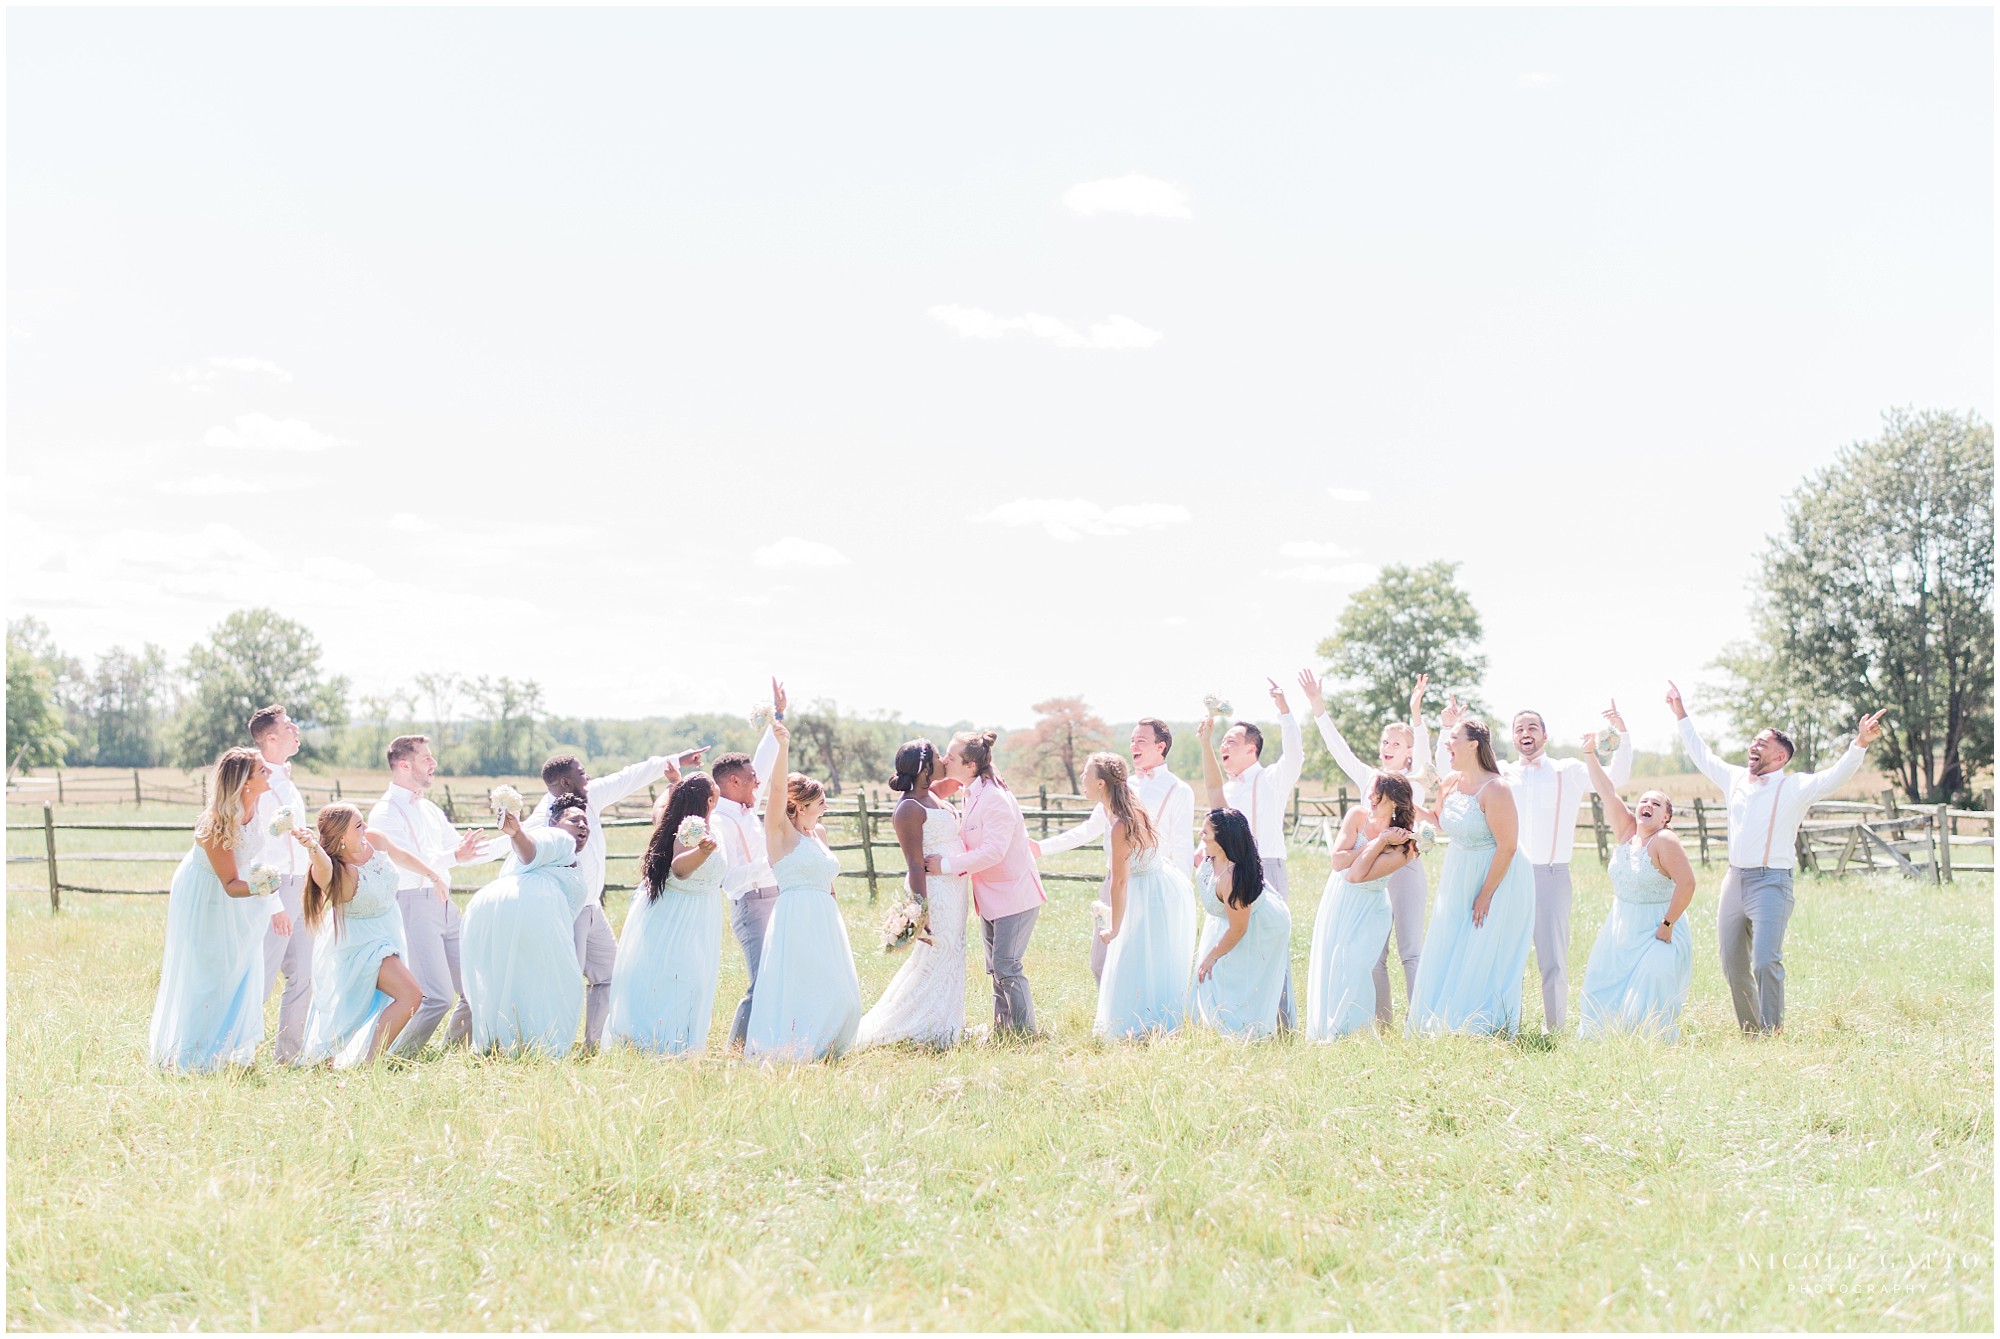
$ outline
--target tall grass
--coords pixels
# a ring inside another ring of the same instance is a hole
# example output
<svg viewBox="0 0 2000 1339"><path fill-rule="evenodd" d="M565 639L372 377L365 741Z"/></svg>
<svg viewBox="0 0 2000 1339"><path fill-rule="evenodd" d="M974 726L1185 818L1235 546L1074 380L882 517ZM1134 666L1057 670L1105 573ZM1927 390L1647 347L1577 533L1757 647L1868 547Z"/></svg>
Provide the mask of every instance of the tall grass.
<svg viewBox="0 0 2000 1339"><path fill-rule="evenodd" d="M1234 1044L1200 1033L1117 1047L1092 1040L1086 888L1058 885L1027 962L1046 1036L1030 1041L860 1053L835 1064L769 1071L728 1061L719 1046L744 978L739 950L727 938L710 1055L686 1064L615 1053L557 1066L433 1052L413 1068L168 1079L141 1062L160 956L164 900L75 897L59 917L33 892L8 896L8 1319L11 1327L656 1328L1993 1328L1993 904L1990 878L1939 889L1891 880L1802 881L1788 948L1788 1034L1754 1041L1737 1034L1713 950L1713 869L1693 910L1697 971L1683 1045L1539 1039L1539 990L1527 984L1528 1039ZM1594 861L1580 860L1572 963L1578 979L1609 890ZM842 881L868 999L899 961L874 954L876 910ZM1325 864L1297 858L1294 951L1302 961ZM968 1015L985 1022L991 994L976 960L969 963Z"/></svg>

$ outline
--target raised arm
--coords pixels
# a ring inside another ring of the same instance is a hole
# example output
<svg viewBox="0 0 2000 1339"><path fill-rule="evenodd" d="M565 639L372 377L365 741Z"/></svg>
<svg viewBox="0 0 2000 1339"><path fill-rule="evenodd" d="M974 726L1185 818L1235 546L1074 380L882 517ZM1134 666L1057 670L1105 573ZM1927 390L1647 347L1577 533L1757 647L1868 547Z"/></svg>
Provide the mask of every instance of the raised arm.
<svg viewBox="0 0 2000 1339"><path fill-rule="evenodd" d="M332 895L333 868L331 860L320 844L315 830L303 826L293 826L290 835L292 839L305 849L315 881Z"/></svg>
<svg viewBox="0 0 2000 1339"><path fill-rule="evenodd" d="M427 864L416 854L403 847L378 830L371 830L368 835L371 845L380 847L393 863L402 868L419 874L432 883L435 888L442 890L449 889L449 878Z"/></svg>
<svg viewBox="0 0 2000 1339"><path fill-rule="evenodd" d="M1798 792L1801 798L1809 802L1835 790L1854 775L1865 760L1867 750L1883 733L1881 722L1886 713L1884 709L1872 715L1865 715L1861 718L1854 741L1833 765L1821 771L1801 776Z"/></svg>
<svg viewBox="0 0 2000 1339"><path fill-rule="evenodd" d="M1409 770L1413 779L1421 775L1427 759L1431 758L1431 745L1429 732L1424 720L1422 705L1428 686L1428 674L1419 674L1415 681L1410 702L1410 718L1409 722L1413 737L1412 759Z"/></svg>
<svg viewBox="0 0 2000 1339"><path fill-rule="evenodd" d="M690 876L717 852L719 843L711 831L696 845L684 849L670 860L670 869L675 878L685 879Z"/></svg>
<svg viewBox="0 0 2000 1339"><path fill-rule="evenodd" d="M670 762L674 761L677 755L660 755L647 758L607 775L591 779L588 786L589 799L594 809L601 811L617 804L644 786L663 777Z"/></svg>
<svg viewBox="0 0 2000 1339"><path fill-rule="evenodd" d="M772 776L779 784L765 786L763 800L767 853L773 862L790 853L799 839L787 813L789 765L789 730L784 723L774 721L767 733L775 740L775 752L772 759Z"/></svg>
<svg viewBox="0 0 2000 1339"><path fill-rule="evenodd" d="M499 826L503 837L508 841L512 854L523 867L532 865L537 855L533 835L523 826L520 816L512 812L501 814ZM444 888L440 886L440 894L444 896Z"/></svg>
<svg viewBox="0 0 2000 1339"><path fill-rule="evenodd" d="M1596 733L1585 735L1581 743L1582 759L1594 788L1601 799L1618 841L1628 841L1636 827L1636 818L1629 806L1618 796L1615 779L1600 765L1596 755Z"/></svg>
<svg viewBox="0 0 2000 1339"><path fill-rule="evenodd" d="M1699 771L1721 789L1726 797L1734 784L1734 776L1737 769L1715 757L1700 736L1687 712L1680 692L1671 679L1668 683L1667 704L1677 719L1677 733L1683 749Z"/></svg>
<svg viewBox="0 0 2000 1339"><path fill-rule="evenodd" d="M1284 693L1273 680L1267 679L1274 704L1277 708L1282 745L1282 754L1275 767L1267 768L1267 772L1276 774L1280 802L1288 802L1292 791L1297 785L1302 774L1303 760L1303 738L1301 728L1295 716L1291 712Z"/></svg>
<svg viewBox="0 0 2000 1339"><path fill-rule="evenodd" d="M1031 841L1031 847L1038 858L1070 851L1104 835L1108 829L1108 820L1103 804L1094 805L1084 821L1060 833L1039 842Z"/></svg>
<svg viewBox="0 0 2000 1339"><path fill-rule="evenodd" d="M1365 791L1371 781L1373 769L1365 766L1342 735L1326 710L1321 682L1310 670L1300 670L1298 678L1311 715L1323 741L1336 764L1356 785Z"/></svg>
<svg viewBox="0 0 2000 1339"><path fill-rule="evenodd" d="M1214 721L1213 717L1206 717L1195 727L1203 762L1203 771L1208 807L1212 809L1226 807L1223 789L1224 784L1222 772L1212 746L1212 738Z"/></svg>

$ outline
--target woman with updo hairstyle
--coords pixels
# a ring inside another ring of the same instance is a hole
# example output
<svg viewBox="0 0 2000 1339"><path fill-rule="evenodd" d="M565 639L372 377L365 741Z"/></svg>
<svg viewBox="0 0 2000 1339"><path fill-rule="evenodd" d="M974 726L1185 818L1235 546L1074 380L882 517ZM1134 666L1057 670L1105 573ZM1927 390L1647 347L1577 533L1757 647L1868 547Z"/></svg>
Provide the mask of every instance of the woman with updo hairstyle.
<svg viewBox="0 0 2000 1339"><path fill-rule="evenodd" d="M765 801L764 823L770 866L779 890L765 935L745 1041L745 1058L784 1062L802 1062L841 1055L854 1044L861 1016L860 987L845 924L835 895L840 859L828 849L820 820L827 806L820 782L789 770L789 730L781 720L769 727L778 747L772 773L788 778L782 790L771 786Z"/></svg>
<svg viewBox="0 0 2000 1339"><path fill-rule="evenodd" d="M1218 806L1208 812L1200 838L1207 858L1198 875L1207 916L1199 947L1194 998L1200 1022L1225 1034L1250 1039L1275 1035L1280 1025L1281 999L1289 976L1292 921L1287 903L1269 888L1247 817L1235 809Z"/></svg>
<svg viewBox="0 0 2000 1339"><path fill-rule="evenodd" d="M891 788L903 794L891 819L906 866L905 890L925 911L925 923L904 962L860 1023L857 1045L863 1047L906 1041L939 1047L953 1046L963 1037L965 1017L965 969L968 896L963 877L925 871L925 857L961 849L957 814L932 793L932 784L942 778L943 756L926 738L910 741L897 750Z"/></svg>
<svg viewBox="0 0 2000 1339"><path fill-rule="evenodd" d="M706 1049L718 977L726 897L721 889L727 864L710 824L720 793L711 777L696 771L674 784L657 818L641 862L640 880L620 932L616 972L612 980L605 1043L622 1042L646 1053L674 1056L698 1053ZM681 829L693 819L703 826L694 841L685 840Z"/></svg>
<svg viewBox="0 0 2000 1339"><path fill-rule="evenodd" d="M1363 805L1352 806L1344 818L1331 858L1332 868L1316 918L1309 957L1304 1030L1308 1039L1325 1042L1356 1034L1374 1035L1377 1018L1374 972L1387 941L1393 919L1389 896L1389 877L1418 862L1414 790L1408 779L1388 772L1376 772Z"/></svg>
<svg viewBox="0 0 2000 1339"><path fill-rule="evenodd" d="M1520 1024L1524 972L1533 935L1534 897L1531 869L1518 844L1518 811L1510 789L1500 778L1489 726L1467 716L1454 723L1444 738L1452 767L1440 784L1439 828L1450 838L1406 1025L1411 1036L1461 1031L1477 1034L1516 1034Z"/></svg>
<svg viewBox="0 0 2000 1339"><path fill-rule="evenodd" d="M1117 754L1101 752L1089 756L1083 774L1084 798L1101 807L1107 818L1106 849L1109 863L1102 913L1106 926L1096 933L1107 948L1093 1028L1097 1035L1115 1040L1175 1031L1185 1022L1195 941L1192 898L1187 876L1161 858L1159 838L1147 811L1131 787L1129 763Z"/></svg>

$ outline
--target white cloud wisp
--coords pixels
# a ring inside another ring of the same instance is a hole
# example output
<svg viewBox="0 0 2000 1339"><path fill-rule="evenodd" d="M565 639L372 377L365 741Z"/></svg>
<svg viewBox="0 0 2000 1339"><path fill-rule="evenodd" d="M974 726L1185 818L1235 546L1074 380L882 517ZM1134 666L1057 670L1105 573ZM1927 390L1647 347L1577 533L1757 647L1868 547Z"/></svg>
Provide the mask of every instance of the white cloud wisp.
<svg viewBox="0 0 2000 1339"><path fill-rule="evenodd" d="M1177 504L1152 503L1124 504L1107 507L1086 499L1020 499L1000 505L971 519L975 521L1020 528L1039 527L1059 541L1074 542L1083 537L1119 537L1143 530L1157 530L1192 521L1188 508Z"/></svg>
<svg viewBox="0 0 2000 1339"><path fill-rule="evenodd" d="M1112 314L1105 321L1090 325L1083 333L1063 321L1033 312L1017 317L1003 317L983 309L963 307L953 304L941 304L928 309L928 315L955 330L962 338L993 340L1018 331L1046 341L1059 348L1118 351L1150 349L1164 338L1163 334L1122 315Z"/></svg>

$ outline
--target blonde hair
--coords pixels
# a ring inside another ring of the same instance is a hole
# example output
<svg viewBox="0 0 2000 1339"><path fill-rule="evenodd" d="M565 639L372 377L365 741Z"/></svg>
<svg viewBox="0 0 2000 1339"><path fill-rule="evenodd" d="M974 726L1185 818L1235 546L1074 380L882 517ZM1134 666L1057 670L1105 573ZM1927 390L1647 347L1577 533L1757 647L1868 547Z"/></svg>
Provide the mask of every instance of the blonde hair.
<svg viewBox="0 0 2000 1339"><path fill-rule="evenodd" d="M302 918L307 928L316 930L331 917L337 930L342 919L337 891L351 865L338 854L350 827L363 819L357 805L343 801L327 804L317 815L316 826L319 842L332 867L328 885L320 885L309 863L302 896Z"/></svg>
<svg viewBox="0 0 2000 1339"><path fill-rule="evenodd" d="M802 773L792 772L787 779L787 797L785 809L788 818L795 817L801 808L824 797L824 787L820 782Z"/></svg>
<svg viewBox="0 0 2000 1339"><path fill-rule="evenodd" d="M1144 806L1136 802L1136 794L1129 785L1130 769L1126 759L1107 751L1091 754L1086 762L1086 775L1094 771L1106 787L1105 807L1108 817L1124 823L1128 838L1136 850L1147 850L1158 846L1158 832Z"/></svg>
<svg viewBox="0 0 2000 1339"><path fill-rule="evenodd" d="M195 825L194 836L198 842L232 850L242 842L244 828L250 818L242 801L242 792L263 762L261 755L254 749L239 747L225 751L214 765L207 806Z"/></svg>

